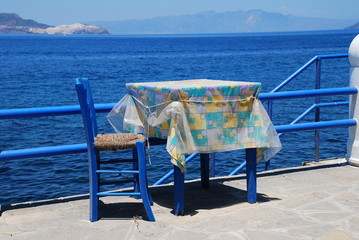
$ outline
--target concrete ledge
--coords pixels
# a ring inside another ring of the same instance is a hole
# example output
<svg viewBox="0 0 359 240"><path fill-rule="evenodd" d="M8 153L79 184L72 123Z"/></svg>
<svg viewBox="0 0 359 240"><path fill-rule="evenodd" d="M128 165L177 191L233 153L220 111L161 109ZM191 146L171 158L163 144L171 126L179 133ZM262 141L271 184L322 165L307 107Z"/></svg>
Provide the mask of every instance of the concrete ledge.
<svg viewBox="0 0 359 240"><path fill-rule="evenodd" d="M146 222L144 208L138 200L126 197L107 197L101 198L100 210L101 220L93 223L88 221L89 202L86 195L29 203L12 205L0 216L0 239L34 239L38 240L47 239L57 240L70 239L160 239L209 239L213 240L232 239L267 239L271 240L286 239L359 239L359 191L358 170L340 160L336 162L319 163L309 166L259 173L258 182L258 203L249 205L246 201L246 185L245 176L241 175L210 180L210 189L202 189L199 180L189 181L185 183L185 197L186 211L184 216L176 216L171 213L173 201L173 188L171 184L150 188L154 202L153 209L157 222Z"/></svg>

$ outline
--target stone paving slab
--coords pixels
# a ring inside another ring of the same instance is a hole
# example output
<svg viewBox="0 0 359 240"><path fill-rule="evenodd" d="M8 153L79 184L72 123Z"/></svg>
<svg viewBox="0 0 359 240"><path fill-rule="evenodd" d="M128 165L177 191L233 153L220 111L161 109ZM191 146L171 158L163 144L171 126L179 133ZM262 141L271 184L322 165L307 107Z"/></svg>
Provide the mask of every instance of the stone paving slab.
<svg viewBox="0 0 359 240"><path fill-rule="evenodd" d="M136 199L125 197L103 197L100 209L101 220L93 223L88 221L88 207L89 201L86 196L81 196L31 203L18 204L4 208L0 220L0 240L24 239L39 240L46 239L57 240L64 239L68 240L127 239L163 239L180 240L184 239L235 240L251 239L260 240L300 240L310 239L327 240L339 240L359 239L359 168L343 164L345 160L340 160L333 163L318 164L295 168L272 171L258 174L258 203L250 204L246 202L246 187L245 176L225 177L211 180L209 189L201 189L199 181L185 182L185 194L186 211L184 216L176 216L171 213L173 200L173 185L168 185L150 188L154 201L153 209L157 222L148 222L142 204Z"/></svg>

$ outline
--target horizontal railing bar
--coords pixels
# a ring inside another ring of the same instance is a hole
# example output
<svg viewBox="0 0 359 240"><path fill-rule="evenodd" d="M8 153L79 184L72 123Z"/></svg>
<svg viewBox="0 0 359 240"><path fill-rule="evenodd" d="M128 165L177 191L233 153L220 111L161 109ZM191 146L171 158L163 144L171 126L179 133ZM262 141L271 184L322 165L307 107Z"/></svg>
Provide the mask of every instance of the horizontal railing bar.
<svg viewBox="0 0 359 240"><path fill-rule="evenodd" d="M9 150L1 151L0 154L0 160L10 160L26 158L39 157L66 154L80 153L87 152L87 145L88 144L85 143L81 144L65 145L55 146L43 147L33 148L14 150Z"/></svg>
<svg viewBox="0 0 359 240"><path fill-rule="evenodd" d="M51 146L32 148L12 150L5 150L0 152L0 160L11 160L27 158L40 157L67 154L80 153L87 152L87 146L86 142L81 144L65 145ZM150 145L152 140L154 143L153 145L165 144L167 140L168 139L162 139L150 138Z"/></svg>
<svg viewBox="0 0 359 240"><path fill-rule="evenodd" d="M300 131L311 130L329 128L346 127L356 126L357 124L356 120L354 119L345 119L343 120L339 120L325 121L317 122L305 123L289 125L283 125L275 126L276 131L279 133L298 131Z"/></svg>
<svg viewBox="0 0 359 240"><path fill-rule="evenodd" d="M69 106L60 106L50 107L30 108L8 109L0 109L0 119L8 119L27 118L40 117L51 116L68 115L81 114L80 105L73 105ZM97 113L109 112L114 107L116 103L106 103L104 104L95 104L95 109Z"/></svg>
<svg viewBox="0 0 359 240"><path fill-rule="evenodd" d="M318 89L306 90L290 91L282 92L264 93L260 93L258 96L261 101L268 100L288 99L295 98L316 97L322 96L339 95L348 95L355 94L358 92L357 88L351 87L345 87L343 88L338 88Z"/></svg>
<svg viewBox="0 0 359 240"><path fill-rule="evenodd" d="M95 108L95 111L98 113L104 113L109 112L114 108L117 103L105 103L103 104L94 104Z"/></svg>
<svg viewBox="0 0 359 240"><path fill-rule="evenodd" d="M317 55L317 58L320 59L324 59L339 58L348 58L349 53L348 55L348 53L344 54L337 54L321 55Z"/></svg>

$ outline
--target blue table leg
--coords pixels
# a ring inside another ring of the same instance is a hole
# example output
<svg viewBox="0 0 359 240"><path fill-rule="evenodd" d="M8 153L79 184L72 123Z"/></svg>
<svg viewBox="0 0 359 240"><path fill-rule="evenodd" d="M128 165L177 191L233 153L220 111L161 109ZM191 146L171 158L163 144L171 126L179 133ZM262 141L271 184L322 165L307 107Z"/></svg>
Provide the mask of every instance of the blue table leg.
<svg viewBox="0 0 359 240"><path fill-rule="evenodd" d="M177 166L174 166L174 214L177 215L183 215L184 213L184 175L181 171Z"/></svg>
<svg viewBox="0 0 359 240"><path fill-rule="evenodd" d="M209 188L209 154L205 154L201 153L200 155L201 171L201 182L202 188Z"/></svg>
<svg viewBox="0 0 359 240"><path fill-rule="evenodd" d="M257 201L257 189L256 168L257 164L256 163L256 149L254 148L249 148L251 149L246 149L246 170L247 190L247 201L250 203L256 203Z"/></svg>

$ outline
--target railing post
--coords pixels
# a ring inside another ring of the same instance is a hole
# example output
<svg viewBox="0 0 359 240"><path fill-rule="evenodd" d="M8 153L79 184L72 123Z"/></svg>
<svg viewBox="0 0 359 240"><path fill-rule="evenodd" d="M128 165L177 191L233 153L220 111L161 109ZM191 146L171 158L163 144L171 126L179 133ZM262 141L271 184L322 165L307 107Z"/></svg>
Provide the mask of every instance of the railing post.
<svg viewBox="0 0 359 240"><path fill-rule="evenodd" d="M349 48L349 61L351 65L350 72L350 86L359 88L359 35L357 35L352 42ZM347 154L346 158L350 165L359 166L359 130L358 125L349 128L349 137L347 145ZM359 119L359 103L358 94L350 96L349 118L353 118L358 121Z"/></svg>
<svg viewBox="0 0 359 240"><path fill-rule="evenodd" d="M319 89L321 88L320 84L321 78L321 58L318 58L316 61L316 82L315 89ZM319 161L320 154L319 149L319 143L320 131L321 130L317 129L315 131L315 161ZM320 120L320 108L316 108L315 111L315 122L319 122ZM320 101L319 97L316 97L315 100L315 104L319 104L320 102Z"/></svg>

